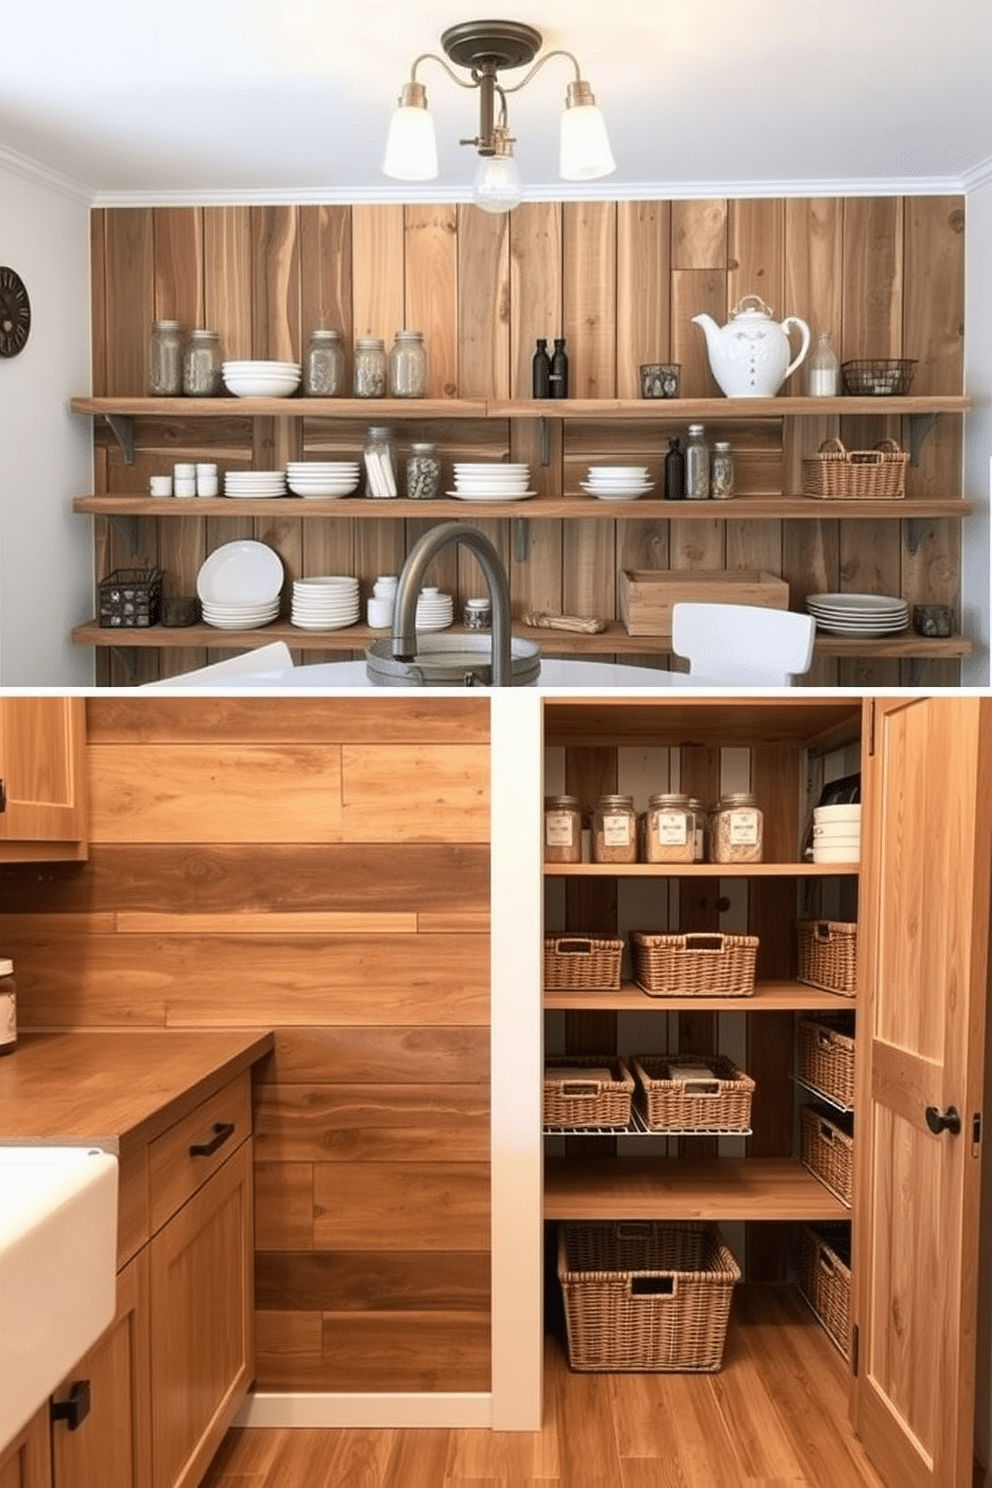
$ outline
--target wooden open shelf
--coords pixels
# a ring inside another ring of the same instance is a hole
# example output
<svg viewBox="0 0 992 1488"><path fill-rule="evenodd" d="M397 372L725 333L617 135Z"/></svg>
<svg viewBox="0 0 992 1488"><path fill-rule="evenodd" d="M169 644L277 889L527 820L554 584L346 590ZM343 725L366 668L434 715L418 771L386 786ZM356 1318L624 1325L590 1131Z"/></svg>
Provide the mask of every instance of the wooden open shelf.
<svg viewBox="0 0 992 1488"><path fill-rule="evenodd" d="M544 1168L544 1216L548 1220L707 1219L730 1222L754 1219L795 1221L851 1219L851 1211L796 1160L718 1158L702 1160L649 1157L576 1160L568 1158L546 1158Z"/></svg>
<svg viewBox="0 0 992 1488"><path fill-rule="evenodd" d="M546 989L544 993L545 1011L678 1012L698 1012L731 1011L745 1013L775 1012L854 1011L855 1000L793 981L756 983L754 995L747 997L705 996L651 996L632 982L623 983L618 990L600 989Z"/></svg>

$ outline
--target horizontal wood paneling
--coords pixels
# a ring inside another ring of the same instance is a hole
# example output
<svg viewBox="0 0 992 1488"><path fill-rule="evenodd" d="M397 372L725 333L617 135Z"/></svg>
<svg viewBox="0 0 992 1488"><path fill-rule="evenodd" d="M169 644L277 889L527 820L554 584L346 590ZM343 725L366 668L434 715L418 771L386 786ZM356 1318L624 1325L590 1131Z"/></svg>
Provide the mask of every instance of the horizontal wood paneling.
<svg viewBox="0 0 992 1488"><path fill-rule="evenodd" d="M265 1362L259 1369L257 1385L261 1389L362 1391L476 1391L489 1389L490 1323L478 1313L368 1313L358 1317L351 1313L300 1315L263 1312L258 1315L257 1347ZM311 1347L320 1323L320 1351Z"/></svg>
<svg viewBox="0 0 992 1488"><path fill-rule="evenodd" d="M116 694L87 699L87 737L91 743L243 743L248 737L255 743L315 744L378 743L386 738L393 743L487 743L489 735L489 703L484 699L453 696L449 699L421 698L405 693L401 696L350 697L345 705L329 705L327 700L296 697L264 698L130 697Z"/></svg>
<svg viewBox="0 0 992 1488"><path fill-rule="evenodd" d="M383 1251L372 1253L365 1250L358 1252L260 1252L256 1258L256 1293L259 1306L264 1310L345 1311L436 1311L440 1310L487 1311L490 1303L490 1265L488 1252L446 1251Z"/></svg>
<svg viewBox="0 0 992 1488"><path fill-rule="evenodd" d="M489 1091L486 1085L325 1085L294 1084L262 1091L256 1105L256 1150L262 1159L354 1162L387 1160L403 1149L406 1161L489 1161Z"/></svg>
<svg viewBox="0 0 992 1488"><path fill-rule="evenodd" d="M489 1171L487 1163L408 1162L398 1160L347 1164L316 1163L313 1168L314 1202L314 1240L317 1249L372 1250L486 1250L489 1245Z"/></svg>

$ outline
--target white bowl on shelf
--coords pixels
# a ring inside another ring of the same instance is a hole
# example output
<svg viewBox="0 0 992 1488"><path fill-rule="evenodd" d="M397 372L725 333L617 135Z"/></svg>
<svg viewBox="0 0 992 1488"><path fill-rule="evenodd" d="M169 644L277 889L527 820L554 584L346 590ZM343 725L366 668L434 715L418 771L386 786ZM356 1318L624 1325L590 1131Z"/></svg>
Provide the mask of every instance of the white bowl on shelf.
<svg viewBox="0 0 992 1488"><path fill-rule="evenodd" d="M836 845L822 846L814 842L813 849L813 863L845 864L858 862L860 857L860 846L856 845L834 846Z"/></svg>
<svg viewBox="0 0 992 1488"><path fill-rule="evenodd" d="M861 823L862 808L860 804L840 804L814 808L813 815L814 823Z"/></svg>

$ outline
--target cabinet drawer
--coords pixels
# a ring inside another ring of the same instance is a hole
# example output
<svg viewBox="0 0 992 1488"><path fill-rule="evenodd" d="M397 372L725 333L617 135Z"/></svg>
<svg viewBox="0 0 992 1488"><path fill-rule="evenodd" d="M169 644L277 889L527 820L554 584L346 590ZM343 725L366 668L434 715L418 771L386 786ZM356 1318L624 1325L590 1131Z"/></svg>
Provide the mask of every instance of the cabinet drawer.
<svg viewBox="0 0 992 1488"><path fill-rule="evenodd" d="M251 1132L250 1075L245 1072L199 1106L149 1145L149 1179L151 1232L155 1233L212 1175Z"/></svg>

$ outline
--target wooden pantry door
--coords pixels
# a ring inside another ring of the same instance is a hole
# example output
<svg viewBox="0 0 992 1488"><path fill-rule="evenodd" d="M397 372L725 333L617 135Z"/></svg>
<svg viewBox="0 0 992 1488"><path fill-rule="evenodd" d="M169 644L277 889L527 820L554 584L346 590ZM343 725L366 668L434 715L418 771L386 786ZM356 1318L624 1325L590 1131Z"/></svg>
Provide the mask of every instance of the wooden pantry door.
<svg viewBox="0 0 992 1488"><path fill-rule="evenodd" d="M856 1117L855 1304L858 1350L851 1405L855 1427L883 1478L900 1488L970 1488L972 1473L982 1074L989 929L990 847L992 840L992 703L978 697L868 701L863 895L864 963L858 1010L859 1076ZM927 1123L957 1112L961 1129L933 1132Z"/></svg>

